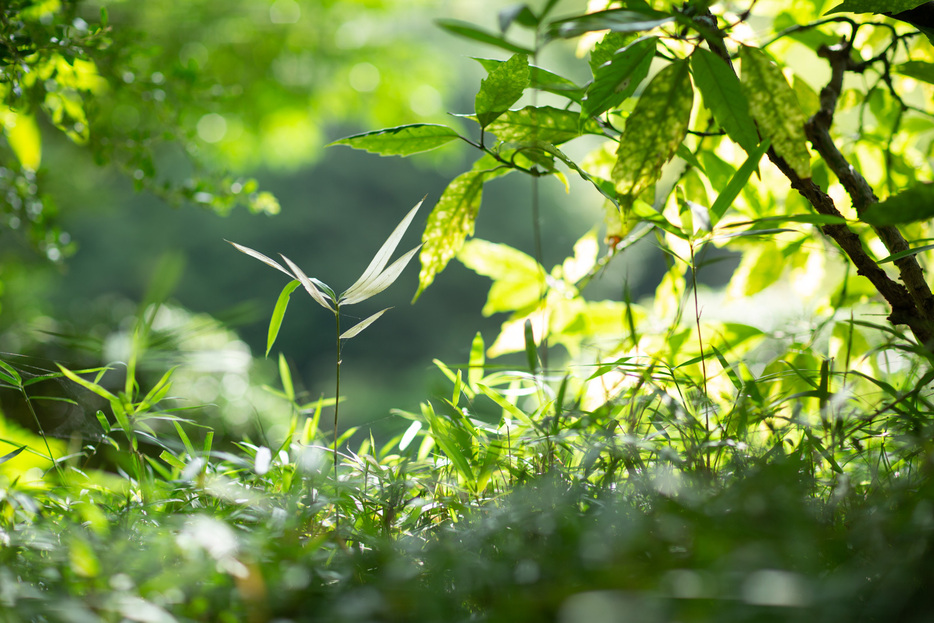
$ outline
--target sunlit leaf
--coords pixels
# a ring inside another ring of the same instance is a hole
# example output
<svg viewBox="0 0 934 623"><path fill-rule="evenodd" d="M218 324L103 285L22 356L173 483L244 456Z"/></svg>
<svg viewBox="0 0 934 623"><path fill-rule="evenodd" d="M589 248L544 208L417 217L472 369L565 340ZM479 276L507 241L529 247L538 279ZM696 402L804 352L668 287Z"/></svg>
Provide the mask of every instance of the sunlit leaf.
<svg viewBox="0 0 934 623"><path fill-rule="evenodd" d="M710 209L710 213L713 217L714 223L720 220L736 199L753 173L757 170L760 160L768 150L770 142L765 139L747 158L741 166L731 178Z"/></svg>
<svg viewBox="0 0 934 623"><path fill-rule="evenodd" d="M690 79L688 62L680 61L666 66L649 83L641 95L635 108L627 120L625 129L619 140L616 163L612 172L617 192L631 200L657 181L661 173L662 166L670 159L686 136L693 102L693 90Z"/></svg>
<svg viewBox="0 0 934 623"><path fill-rule="evenodd" d="M741 50L742 68L742 89L749 103L750 113L757 123L763 138L768 138L777 155L781 156L801 178L810 178L810 156L807 148L804 127L807 120L799 106L795 95L778 66L763 51L744 46Z"/></svg>
<svg viewBox="0 0 934 623"><path fill-rule="evenodd" d="M618 52L608 61L593 71L593 82L588 88L582 103L581 116L587 118L597 116L617 106L634 93L635 89L646 77L655 54L657 38L652 37L636 42Z"/></svg>
<svg viewBox="0 0 934 623"><path fill-rule="evenodd" d="M470 23L451 19L438 19L435 23L443 29L451 33L464 38L477 41L507 50L514 53L527 54L531 55L535 51L509 42L503 37L478 28Z"/></svg>
<svg viewBox="0 0 934 623"><path fill-rule="evenodd" d="M579 103L583 96L583 88L572 81L564 77L537 66L529 65L530 75L529 87L542 91L553 93ZM487 72L491 72L498 66L506 62L501 60L473 57L476 61L480 63Z"/></svg>
<svg viewBox="0 0 934 623"><path fill-rule="evenodd" d="M28 447L24 445L0 457L0 464L4 463L16 457Z"/></svg>
<svg viewBox="0 0 934 623"><path fill-rule="evenodd" d="M934 249L934 244L926 245L913 248L888 256L877 261L878 264L896 261L896 260L915 255L922 252Z"/></svg>
<svg viewBox="0 0 934 623"><path fill-rule="evenodd" d="M560 38L573 38L588 32L606 30L618 32L634 32L647 31L675 20L673 16L667 13L647 9L643 10L611 9L557 20L548 25L545 37L549 39Z"/></svg>
<svg viewBox="0 0 934 623"><path fill-rule="evenodd" d="M23 168L35 172L40 166L42 152L41 135L38 126L34 117L24 113L18 113L8 109L0 112L0 119L6 135L7 141Z"/></svg>
<svg viewBox="0 0 934 623"><path fill-rule="evenodd" d="M756 127L749 113L749 106L738 78L725 61L710 51L699 48L691 55L691 65L694 81L703 96L704 102L726 133L750 155L754 152L759 143L759 139Z"/></svg>
<svg viewBox="0 0 934 623"><path fill-rule="evenodd" d="M475 110L478 122L483 128L506 111L519 99L530 84L530 72L528 62L528 57L524 54L516 54L489 73L486 79L482 80L480 89L475 98Z"/></svg>
<svg viewBox="0 0 934 623"><path fill-rule="evenodd" d="M238 244L228 240L225 240L238 250L276 269L294 279L295 276L275 261L263 254L250 248Z"/></svg>
<svg viewBox="0 0 934 623"><path fill-rule="evenodd" d="M471 391L476 391L476 386L482 380L484 375L485 355L485 346L482 334L478 331L474 337L471 346L470 354L468 362L468 385Z"/></svg>
<svg viewBox="0 0 934 623"><path fill-rule="evenodd" d="M357 303L366 300L388 288L397 279L418 250L421 248L421 244L409 251L392 263L389 267L374 278L368 281L355 292L352 296L341 300L342 304L347 305Z"/></svg>
<svg viewBox="0 0 934 623"><path fill-rule="evenodd" d="M930 84L934 84L934 63L916 60L912 60L901 64L894 67L895 72L904 76L910 77Z"/></svg>
<svg viewBox="0 0 934 623"><path fill-rule="evenodd" d="M318 288L296 264L283 255L282 258L293 272L289 275L296 277L302 284L305 289L309 294L318 304L332 312L335 311L329 302L325 298L325 297Z"/></svg>
<svg viewBox="0 0 934 623"><path fill-rule="evenodd" d="M934 218L934 183L920 183L869 207L859 216L861 221L878 226L906 224Z"/></svg>
<svg viewBox="0 0 934 623"><path fill-rule="evenodd" d="M508 168L484 169L479 167L481 162L489 162L486 158L480 161L474 170L459 175L447 187L429 217L422 238L423 244L420 255L421 268L419 276L419 286L414 298L416 300L461 248L467 237L473 234L476 217L481 203L483 184L488 180L508 173L512 170Z"/></svg>
<svg viewBox="0 0 934 623"><path fill-rule="evenodd" d="M412 124L382 130L354 135L332 142L327 146L342 145L386 156L407 156L432 150L459 138L459 134L454 130L446 126L437 124Z"/></svg>
<svg viewBox="0 0 934 623"><path fill-rule="evenodd" d="M92 382L80 376L76 373L64 367L60 364L55 364L68 379L103 398L113 401L117 400L117 396L112 393L101 385Z"/></svg>
<svg viewBox="0 0 934 623"><path fill-rule="evenodd" d="M538 141L559 144L580 137L579 115L572 111L546 106L535 107L528 106L519 110L508 111L487 126L487 131L495 134L500 141L520 143ZM596 133L600 133L600 129L594 125L589 125L584 129Z"/></svg>
<svg viewBox="0 0 934 623"><path fill-rule="evenodd" d="M279 296L275 305L268 329L267 338L267 346L265 355L268 355L278 335L291 295L300 284L300 281L293 279L284 287Z"/></svg>
<svg viewBox="0 0 934 623"><path fill-rule="evenodd" d="M373 290L369 287L372 282L378 278L394 252L424 200L424 198L413 207L396 227L377 252L363 273L354 284L341 295L340 302L350 304L361 301L372 296L376 292L361 297L363 290Z"/></svg>
<svg viewBox="0 0 934 623"><path fill-rule="evenodd" d="M544 274L543 268L531 257L507 245L490 242L479 239L474 239L465 243L457 255L457 259L476 273L488 277L493 280L486 303L482 311L483 315L487 316L500 312L510 312L523 309L538 304L541 297Z"/></svg>
<svg viewBox="0 0 934 623"><path fill-rule="evenodd" d="M358 323L351 328L340 335L340 339L349 339L354 337L367 328L387 311L392 308L386 308L372 315Z"/></svg>

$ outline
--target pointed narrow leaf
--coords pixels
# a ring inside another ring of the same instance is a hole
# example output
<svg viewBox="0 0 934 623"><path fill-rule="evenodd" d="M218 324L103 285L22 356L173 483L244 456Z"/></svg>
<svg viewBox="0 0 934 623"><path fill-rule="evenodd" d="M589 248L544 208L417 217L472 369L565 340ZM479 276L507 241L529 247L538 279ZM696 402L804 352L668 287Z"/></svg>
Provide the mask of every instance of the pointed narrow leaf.
<svg viewBox="0 0 934 623"><path fill-rule="evenodd" d="M522 95L524 91L530 84L530 72L527 55L522 54L516 54L488 74L487 78L482 81L480 89L475 98L475 109L478 123L484 128L491 122L510 108Z"/></svg>
<svg viewBox="0 0 934 623"><path fill-rule="evenodd" d="M432 150L460 137L456 131L446 126L437 124L413 124L354 135L332 142L327 146L344 145L356 149L360 149L386 156L407 156Z"/></svg>
<svg viewBox="0 0 934 623"><path fill-rule="evenodd" d="M290 276L297 277L305 289L318 304L334 313L334 309L314 283L310 280L304 272L288 258L283 255L282 258L293 272Z"/></svg>
<svg viewBox="0 0 934 623"><path fill-rule="evenodd" d="M227 242L240 251L282 272L290 277L295 278L292 274L278 263L265 255L248 247L243 246L228 240Z"/></svg>
<svg viewBox="0 0 934 623"><path fill-rule="evenodd" d="M913 9L927 2L924 0L844 0L842 3L827 11L827 14L842 12L863 13L897 13Z"/></svg>
<svg viewBox="0 0 934 623"><path fill-rule="evenodd" d="M751 153L729 181L726 187L719 195L710 209L710 213L715 223L720 220L742 190L751 176L753 172L757 170L760 161L767 151L770 145L769 140L764 140L758 148Z"/></svg>
<svg viewBox="0 0 934 623"><path fill-rule="evenodd" d="M806 118L799 105L793 90L786 80L780 68L762 51L744 46L740 52L742 64L742 89L749 103L750 112L764 138L769 138L777 155L781 156L801 178L810 178L810 156L807 148L804 128Z"/></svg>
<svg viewBox="0 0 934 623"><path fill-rule="evenodd" d="M101 386L85 379L74 372L61 366L61 364L56 364L61 371L68 379L85 388L97 395L111 401L117 401L117 396Z"/></svg>
<svg viewBox="0 0 934 623"><path fill-rule="evenodd" d="M424 197L403 219L396 227L377 252L364 272L353 285L340 296L341 303L347 303L352 297L355 303L369 297L355 298L359 290L368 289L369 283L378 277L394 252L424 200Z"/></svg>
<svg viewBox="0 0 934 623"><path fill-rule="evenodd" d="M482 335L478 330L472 342L469 359L468 379L467 380L469 386L472 391L476 391L477 384L481 382L484 376L485 354L485 345Z"/></svg>
<svg viewBox="0 0 934 623"><path fill-rule="evenodd" d="M597 116L619 105L634 92L637 87L646 77L655 54L657 38L651 37L636 42L617 52L606 63L593 70L594 78L586 93L582 103L581 117L585 119Z"/></svg>
<svg viewBox="0 0 934 623"><path fill-rule="evenodd" d="M920 183L869 207L865 209L859 217L861 221L877 226L898 225L911 223L934 218L934 183Z"/></svg>
<svg viewBox="0 0 934 623"><path fill-rule="evenodd" d="M527 54L531 55L535 51L509 42L504 37L493 34L478 28L469 23L457 20L447 19L440 19L435 22L438 26L447 31L458 36L488 44L515 53Z"/></svg>
<svg viewBox="0 0 934 623"><path fill-rule="evenodd" d="M912 60L896 66L894 69L898 74L916 79L930 84L934 84L934 63L917 60Z"/></svg>
<svg viewBox="0 0 934 623"><path fill-rule="evenodd" d="M650 81L628 119L623 133L620 138L616 164L611 172L618 192L631 200L657 181L661 173L661 168L674 154L686 135L693 103L693 93L687 61L679 61L666 66Z"/></svg>
<svg viewBox="0 0 934 623"><path fill-rule="evenodd" d="M28 447L24 445L1 457L0 458L0 464L4 463L16 457Z"/></svg>
<svg viewBox="0 0 934 623"><path fill-rule="evenodd" d="M675 20L672 15L647 8L643 10L613 9L580 15L555 21L550 24L546 31L546 39L565 38L574 38L589 32L607 30L617 32L636 32L647 31Z"/></svg>
<svg viewBox="0 0 934 623"><path fill-rule="evenodd" d="M525 4L515 4L498 11L498 19L500 30L504 34L514 22L526 27L533 28L538 25L538 18L530 8Z"/></svg>
<svg viewBox="0 0 934 623"><path fill-rule="evenodd" d="M341 300L341 303L345 305L354 304L366 300L388 288L400 275L415 254L422 246L418 245L392 263L389 267L356 291L352 296Z"/></svg>
<svg viewBox="0 0 934 623"><path fill-rule="evenodd" d="M16 369L5 362L0 361L0 368L4 371L0 375L0 379L10 384L18 387L18 386L22 385L22 378Z"/></svg>
<svg viewBox="0 0 934 623"><path fill-rule="evenodd" d="M467 237L473 234L476 217L481 203L483 186L486 180L511 172L507 167L493 170L476 169L459 175L448 186L429 216L422 238L423 245L419 256L421 264L418 289L414 297L413 302L432 283L435 277L459 251Z"/></svg>
<svg viewBox="0 0 934 623"><path fill-rule="evenodd" d="M270 322L267 335L267 346L265 354L267 357L276 339L282 323L291 295L300 284L300 281L293 279L282 290L276 302Z"/></svg>
<svg viewBox="0 0 934 623"><path fill-rule="evenodd" d="M754 152L759 143L758 131L749 113L749 106L738 78L725 61L710 51L697 48L691 58L691 67L695 83L702 94L705 104L720 125L730 138L738 144L750 155Z"/></svg>
<svg viewBox="0 0 934 623"><path fill-rule="evenodd" d="M350 329L344 332L340 335L340 339L349 339L354 337L367 328L387 311L392 308L386 308L372 315L355 325Z"/></svg>

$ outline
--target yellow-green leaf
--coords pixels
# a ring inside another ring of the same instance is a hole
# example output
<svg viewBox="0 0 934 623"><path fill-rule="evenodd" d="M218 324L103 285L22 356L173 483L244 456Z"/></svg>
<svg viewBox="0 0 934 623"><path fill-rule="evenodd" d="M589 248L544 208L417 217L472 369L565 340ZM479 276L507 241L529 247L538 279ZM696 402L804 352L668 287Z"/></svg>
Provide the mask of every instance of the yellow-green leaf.
<svg viewBox="0 0 934 623"><path fill-rule="evenodd" d="M632 200L658 180L662 167L674 154L686 135L693 103L693 93L687 61L679 61L666 66L648 84L627 121L625 129L620 139L616 163L611 174L619 194Z"/></svg>
<svg viewBox="0 0 934 623"><path fill-rule="evenodd" d="M810 178L810 156L807 148L804 127L806 118L799 105L793 90L786 80L780 68L762 51L744 46L741 51L742 69L742 87L748 101L751 114L764 138L769 139L777 155L783 158L801 178Z"/></svg>
<svg viewBox="0 0 934 623"><path fill-rule="evenodd" d="M34 117L23 113L18 113L12 110L7 110L0 115L7 141L23 168L34 172L39 168L41 161L41 136Z"/></svg>
<svg viewBox="0 0 934 623"><path fill-rule="evenodd" d="M465 243L457 255L457 259L470 269L493 280L486 303L482 311L483 315L488 316L498 312L510 312L536 305L541 297L544 272L541 266L531 257L507 245L494 243L479 239L475 239Z"/></svg>
<svg viewBox="0 0 934 623"><path fill-rule="evenodd" d="M475 107L477 120L481 127L485 127L502 114L506 112L521 96L530 83L530 72L527 55L522 54L516 54L507 61L496 67L481 83L481 87L475 98Z"/></svg>
<svg viewBox="0 0 934 623"><path fill-rule="evenodd" d="M691 57L691 66L695 83L703 96L704 102L728 136L751 155L759 144L759 139L755 125L749 113L749 106L738 79L726 62L713 53L703 49L697 49Z"/></svg>

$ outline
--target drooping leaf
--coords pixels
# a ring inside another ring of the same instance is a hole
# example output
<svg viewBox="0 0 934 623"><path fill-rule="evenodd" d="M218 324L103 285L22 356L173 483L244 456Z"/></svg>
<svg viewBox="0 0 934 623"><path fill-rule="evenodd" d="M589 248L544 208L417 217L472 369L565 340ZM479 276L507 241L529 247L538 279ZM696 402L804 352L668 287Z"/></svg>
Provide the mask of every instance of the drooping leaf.
<svg viewBox="0 0 934 623"><path fill-rule="evenodd" d="M532 55L535 51L510 42L503 37L478 28L472 24L458 20L448 19L440 19L435 22L440 28L458 36L494 46L515 53Z"/></svg>
<svg viewBox="0 0 934 623"><path fill-rule="evenodd" d="M827 11L827 14L842 12L863 13L897 13L915 8L926 3L926 0L844 0L842 3Z"/></svg>
<svg viewBox="0 0 934 623"><path fill-rule="evenodd" d="M285 256L281 256L292 271L291 275L299 280L305 289L313 299L317 303L330 311L334 312L334 309L318 288L297 265Z"/></svg>
<svg viewBox="0 0 934 623"><path fill-rule="evenodd" d="M265 354L267 357L277 337L292 293L300 284L299 280L293 279L284 287L279 296L275 305L268 329L267 338L267 346Z"/></svg>
<svg viewBox="0 0 934 623"><path fill-rule="evenodd" d="M894 67L895 72L904 76L910 77L930 84L934 84L934 63L916 60L911 60Z"/></svg>
<svg viewBox="0 0 934 623"><path fill-rule="evenodd" d="M911 223L934 218L934 183L920 183L869 207L865 209L859 219L874 226L898 225Z"/></svg>
<svg viewBox="0 0 934 623"><path fill-rule="evenodd" d="M507 7L499 11L498 16L500 30L504 35L513 23L530 28L535 28L538 24L538 18L527 4L516 4Z"/></svg>
<svg viewBox="0 0 934 623"><path fill-rule="evenodd" d="M383 156L407 156L432 150L459 138L459 134L454 130L446 126L438 124L410 124L346 137L333 142L326 146L345 145L355 149L360 149Z"/></svg>
<svg viewBox="0 0 934 623"><path fill-rule="evenodd" d="M353 326L352 328L344 332L340 335L340 339L349 339L354 337L367 328L387 311L392 308L386 308L372 315Z"/></svg>
<svg viewBox="0 0 934 623"><path fill-rule="evenodd" d="M364 300L373 294L360 298L360 294L365 290L370 290L370 285L379 277L411 223L424 200L424 198L413 207L396 227L377 252L363 273L354 284L349 287L340 297L340 302L344 304L350 304Z"/></svg>
<svg viewBox="0 0 934 623"><path fill-rule="evenodd" d="M525 309L538 303L541 297L544 269L531 257L507 245L495 243L479 239L473 239L466 242L457 254L457 259L467 267L477 273L493 280L482 314L486 316L501 312L511 312Z"/></svg>
<svg viewBox="0 0 934 623"><path fill-rule="evenodd" d="M117 396L99 384L88 380L82 377L77 373L64 367L60 364L56 364L65 377L95 394L105 399L112 401L118 401Z"/></svg>
<svg viewBox="0 0 934 623"><path fill-rule="evenodd" d="M762 51L745 46L741 49L742 69L742 89L748 101L750 112L764 138L768 138L777 155L781 156L801 178L810 178L810 156L807 148L804 128L806 118L799 105L793 90L786 80L780 68Z"/></svg>
<svg viewBox="0 0 934 623"><path fill-rule="evenodd" d="M655 54L657 38L651 37L636 42L614 54L609 61L593 70L594 79L587 91L582 103L581 114L582 119L597 116L617 106L630 96L647 75Z"/></svg>
<svg viewBox="0 0 934 623"><path fill-rule="evenodd" d="M499 116L504 113L519 99L530 84L530 71L528 63L528 57L524 54L516 54L508 60L498 66L488 74L487 78L482 80L480 89L475 98L475 110L478 123L484 128Z"/></svg>
<svg viewBox="0 0 934 623"><path fill-rule="evenodd" d="M617 150L617 160L612 172L617 192L626 197L633 199L659 179L662 166L670 159L686 136L693 102L693 93L687 61L677 61L665 67L649 82L628 119Z"/></svg>
<svg viewBox="0 0 934 623"><path fill-rule="evenodd" d="M554 21L548 25L545 36L547 40L559 38L574 38L588 32L606 30L618 32L638 32L647 31L673 21L674 17L670 14L649 9L636 10L624 9L611 9L603 11L579 15Z"/></svg>
<svg viewBox="0 0 934 623"><path fill-rule="evenodd" d="M530 75L529 87L542 91L548 92L562 96L579 103L583 96L583 88L572 81L564 77L537 66L529 65ZM497 67L505 62L501 60L473 57L487 72L491 72Z"/></svg>
<svg viewBox="0 0 934 623"><path fill-rule="evenodd" d="M699 48L692 54L691 65L694 81L703 96L704 102L714 117L730 138L738 144L750 155L755 151L759 143L759 139L756 127L749 113L749 105L743 92L739 80L734 72L725 61L710 51Z"/></svg>
<svg viewBox="0 0 934 623"><path fill-rule="evenodd" d="M416 300L461 248L467 237L473 234L476 218L481 202L483 185L487 180L509 173L511 169L504 167L492 169L481 167L490 160L486 157L476 164L474 169L458 176L447 187L429 217L422 238L423 245L419 256L421 267L419 278L419 286L413 300Z"/></svg>
<svg viewBox="0 0 934 623"><path fill-rule="evenodd" d="M226 240L230 244L243 253L248 255L276 269L294 279L294 275L287 270L278 263L265 255L248 247Z"/></svg>
<svg viewBox="0 0 934 623"><path fill-rule="evenodd" d="M487 126L487 130L497 136L500 141L519 143L535 142L539 141L558 144L577 138L581 133L579 126L579 115L572 111L546 106L535 107L528 106L519 110L508 111ZM584 129L596 133L600 133L599 126L589 125Z"/></svg>

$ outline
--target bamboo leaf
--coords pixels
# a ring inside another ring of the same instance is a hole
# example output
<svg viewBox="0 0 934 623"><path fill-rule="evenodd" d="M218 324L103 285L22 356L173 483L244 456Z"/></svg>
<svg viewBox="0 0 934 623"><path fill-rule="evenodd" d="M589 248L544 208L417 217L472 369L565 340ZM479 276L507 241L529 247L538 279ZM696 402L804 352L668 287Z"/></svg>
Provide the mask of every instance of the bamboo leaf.
<svg viewBox="0 0 934 623"><path fill-rule="evenodd" d="M764 138L769 139L777 155L781 156L801 178L810 178L810 156L807 148L804 127L806 118L799 105L794 92L786 80L780 68L762 51L744 46L741 51L742 67L742 89L749 103L750 112Z"/></svg>
<svg viewBox="0 0 934 623"><path fill-rule="evenodd" d="M726 62L710 51L697 48L691 58L691 65L694 81L703 96L704 103L730 138L738 144L750 155L755 151L759 143L758 131L749 113L749 105L742 91L742 87L736 75Z"/></svg>
<svg viewBox="0 0 934 623"><path fill-rule="evenodd" d="M528 57L524 54L516 54L488 74L487 78L482 81L480 89L475 98L475 110L478 123L484 128L506 111L519 99L530 84L530 71L528 63Z"/></svg>
<svg viewBox="0 0 934 623"><path fill-rule="evenodd" d="M70 370L64 367L60 364L56 364L66 378L87 389L99 396L111 401L118 401L117 396L112 393L100 385L87 380Z"/></svg>
<svg viewBox="0 0 934 623"><path fill-rule="evenodd" d="M535 51L509 42L504 37L493 34L478 28L473 25L463 21L448 19L440 19L435 22L440 28L458 36L504 49L514 53L526 54L531 55Z"/></svg>
<svg viewBox="0 0 934 623"><path fill-rule="evenodd" d="M291 295L300 284L300 281L293 279L284 287L279 296L275 305L268 329L267 338L267 346L265 354L267 357L276 339L282 323Z"/></svg>
<svg viewBox="0 0 934 623"><path fill-rule="evenodd" d="M400 275L415 254L422 247L419 245L402 256L398 259L384 271L368 282L354 293L354 295L341 301L342 304L348 305L363 301L381 292L390 286Z"/></svg>
<svg viewBox="0 0 934 623"><path fill-rule="evenodd" d="M437 124L412 124L354 135L340 139L326 146L344 145L356 149L360 149L383 156L407 156L432 150L461 137L456 131L446 126Z"/></svg>
<svg viewBox="0 0 934 623"><path fill-rule="evenodd" d="M248 247L226 240L230 244L240 251L276 269L292 278L295 277L278 263L265 255Z"/></svg>
<svg viewBox="0 0 934 623"><path fill-rule="evenodd" d="M680 61L668 65L655 76L644 90L626 124L625 130L620 138L616 164L611 172L618 193L632 200L658 180L662 167L674 154L686 135L693 103L693 94L687 61Z"/></svg>
<svg viewBox="0 0 934 623"><path fill-rule="evenodd" d="M354 337L367 328L387 311L392 308L386 308L370 316L352 327L340 335L340 339L349 339Z"/></svg>
<svg viewBox="0 0 934 623"><path fill-rule="evenodd" d="M289 275L297 277L305 289L319 305L333 312L335 311L334 309L321 292L302 270L289 259L283 255L282 258L293 272Z"/></svg>
<svg viewBox="0 0 934 623"><path fill-rule="evenodd" d="M675 20L672 15L647 8L643 10L619 9L613 9L595 12L557 20L548 25L545 36L546 40L558 38L574 38L589 32L607 30L615 32L636 32L647 31Z"/></svg>
<svg viewBox="0 0 934 623"><path fill-rule="evenodd" d="M891 255L877 261L877 264L892 262L902 258L912 256L922 252L934 249L934 244L913 248Z"/></svg>
<svg viewBox="0 0 934 623"><path fill-rule="evenodd" d="M582 103L581 118L585 119L597 116L620 105L624 100L631 96L637 87L646 77L655 54L657 38L651 37L638 41L615 53L610 60L593 70L593 81L588 88Z"/></svg>
<svg viewBox="0 0 934 623"><path fill-rule="evenodd" d="M25 445L23 445L18 448L7 454L1 457L0 458L0 464L4 463L14 458L24 451L28 447Z"/></svg>
<svg viewBox="0 0 934 623"><path fill-rule="evenodd" d="M362 290L369 290L370 283L378 278L394 252L424 200L424 197L408 213L397 226L377 252L364 272L353 285L342 294L339 300L343 303L349 303L358 302L373 295L371 294L362 298L356 298Z"/></svg>

